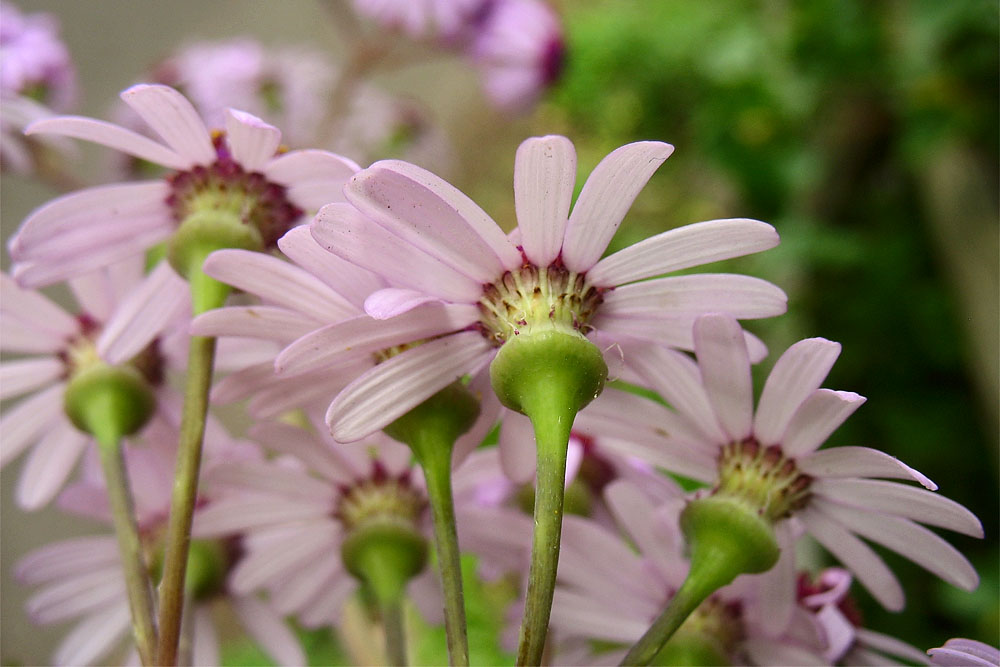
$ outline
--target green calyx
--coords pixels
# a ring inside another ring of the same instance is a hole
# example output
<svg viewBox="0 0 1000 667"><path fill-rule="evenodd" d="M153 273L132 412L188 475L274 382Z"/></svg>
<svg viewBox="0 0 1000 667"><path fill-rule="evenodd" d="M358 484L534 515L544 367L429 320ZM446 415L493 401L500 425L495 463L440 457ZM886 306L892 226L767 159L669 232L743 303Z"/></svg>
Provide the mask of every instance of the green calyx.
<svg viewBox="0 0 1000 667"><path fill-rule="evenodd" d="M406 586L410 579L422 572L427 562L427 543L421 534L413 528L400 523L371 522L351 532L341 545L341 555L346 569L367 586L380 603L398 602L404 595Z"/></svg>
<svg viewBox="0 0 1000 667"><path fill-rule="evenodd" d="M465 386L456 381L438 392L387 426L384 430L390 437L410 445L421 459L425 457L418 450L429 444L428 439L440 443L453 443L459 437L471 429L479 415L479 401Z"/></svg>
<svg viewBox="0 0 1000 667"><path fill-rule="evenodd" d="M265 247L260 232L253 226L243 223L238 215L229 210L208 208L203 210L196 209L185 218L169 242L167 252L168 260L177 273L186 279L191 281L192 273L200 270L206 256L216 250L230 248L260 251Z"/></svg>
<svg viewBox="0 0 1000 667"><path fill-rule="evenodd" d="M719 582L715 588L728 584L739 574L752 574L767 571L777 562L780 552L771 523L749 509L743 503L727 498L710 496L691 501L681 514L680 525L690 547L693 574L697 570L711 571L711 578Z"/></svg>
<svg viewBox="0 0 1000 667"><path fill-rule="evenodd" d="M231 560L230 555L225 542L217 540L191 540L185 576L185 589L195 600L206 600L223 591ZM152 581L158 585L162 579L164 553L161 545L153 550L149 557L149 570Z"/></svg>
<svg viewBox="0 0 1000 667"><path fill-rule="evenodd" d="M154 411L156 403L154 391L138 371L129 366L113 366L100 361L77 372L68 383L64 396L64 409L71 422L80 430L95 436L101 442L113 442L122 437L136 433L148 422Z"/></svg>
<svg viewBox="0 0 1000 667"><path fill-rule="evenodd" d="M607 368L600 350L582 335L551 330L515 337L502 345L490 367L491 382L496 395L505 406L533 418L532 411L545 410L551 401L572 409L574 415L600 394L607 378Z"/></svg>

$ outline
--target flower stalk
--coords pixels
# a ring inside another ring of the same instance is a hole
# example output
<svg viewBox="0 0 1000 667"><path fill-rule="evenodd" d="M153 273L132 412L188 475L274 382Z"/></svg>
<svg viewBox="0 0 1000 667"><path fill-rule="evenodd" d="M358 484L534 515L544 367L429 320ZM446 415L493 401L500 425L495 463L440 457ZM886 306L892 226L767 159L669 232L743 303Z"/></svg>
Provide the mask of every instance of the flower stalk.
<svg viewBox="0 0 1000 667"><path fill-rule="evenodd" d="M122 450L123 438L140 430L152 414L155 405L151 390L133 369L99 363L94 367L84 370L71 380L65 395L66 412L75 425L96 438L125 581L134 637L141 662L147 666L153 664L157 635L153 619L153 600L149 572L144 556Z"/></svg>
<svg viewBox="0 0 1000 667"><path fill-rule="evenodd" d="M552 605L560 547L568 442L576 414L602 391L607 374L607 367L599 350L583 336L550 329L514 337L503 345L491 366L491 382L500 400L508 407L528 416L533 425L537 452L537 470L531 562L517 657L517 665L537 665L541 663Z"/></svg>
<svg viewBox="0 0 1000 667"><path fill-rule="evenodd" d="M450 665L464 667L469 664L469 654L460 557L451 480L451 461L455 440L473 426L479 411L479 403L460 383L456 382L442 390L386 428L389 435L408 444L424 472L432 516L435 544L442 581L446 634Z"/></svg>

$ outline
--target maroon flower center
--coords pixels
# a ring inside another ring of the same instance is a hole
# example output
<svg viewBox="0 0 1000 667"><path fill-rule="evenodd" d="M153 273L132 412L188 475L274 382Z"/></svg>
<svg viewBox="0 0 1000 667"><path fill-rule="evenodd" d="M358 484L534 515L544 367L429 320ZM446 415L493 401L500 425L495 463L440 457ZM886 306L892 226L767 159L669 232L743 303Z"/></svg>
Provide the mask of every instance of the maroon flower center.
<svg viewBox="0 0 1000 667"><path fill-rule="evenodd" d="M799 472L794 459L786 457L778 444L764 448L752 437L744 441L732 443L723 448L718 464L719 481L714 493L739 499L762 516L773 522L790 515L794 511L805 506L810 496L811 477Z"/></svg>
<svg viewBox="0 0 1000 667"><path fill-rule="evenodd" d="M165 200L178 224L194 213L209 210L220 210L236 216L241 222L257 229L266 248L273 246L304 212L287 198L287 190L284 186L268 181L262 173L247 172L231 155L223 140L224 134L216 131L212 136L218 159L208 166L198 165L189 170L176 172L167 178L172 191Z"/></svg>

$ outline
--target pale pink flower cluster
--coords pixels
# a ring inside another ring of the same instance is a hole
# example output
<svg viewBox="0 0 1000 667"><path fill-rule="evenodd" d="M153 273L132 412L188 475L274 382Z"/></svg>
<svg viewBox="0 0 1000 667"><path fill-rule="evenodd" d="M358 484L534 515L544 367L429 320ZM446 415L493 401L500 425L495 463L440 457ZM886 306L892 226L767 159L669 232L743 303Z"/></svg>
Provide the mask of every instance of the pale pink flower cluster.
<svg viewBox="0 0 1000 667"><path fill-rule="evenodd" d="M510 340L550 329L599 348L614 377L659 395L662 402L610 387L576 418L567 479L567 517L552 624L555 660L571 664L617 662L677 590L688 568L677 516L690 500L714 494L748 504L773 524L783 554L771 572L738 579L704 603L697 617L721 632L718 651L729 661L759 664L836 664L922 658L916 649L859 626L849 612L848 589L854 577L890 610L903 606L903 590L867 540L896 551L961 589L974 589L979 579L966 558L924 525L981 537L983 527L968 510L936 493L933 482L888 454L864 447L819 448L864 399L855 393L821 388L841 346L818 337L798 342L777 358L755 406L750 367L768 352L739 322L783 314L786 294L768 281L738 274L690 272L704 264L765 251L779 242L773 226L741 217L680 226L604 257L633 202L674 147L658 141L633 142L611 152L590 173L576 197L577 157L573 144L561 135L527 139L516 153L513 180L517 227L507 232L472 200L441 177L408 162L384 159L364 169L349 159L313 148L284 153L279 130L244 110L223 111L224 132L211 133L190 101L166 85L137 85L121 95L163 141L102 121L71 116L40 121L28 131L88 139L173 170L158 180L98 187L63 196L32 213L12 240L13 278L1 277L4 351L27 356L0 365L1 398L31 394L4 415L4 463L33 445L19 497L29 507L46 503L68 482L88 441L63 415L62 396L78 362L179 364L170 332L220 337L226 373L212 391L215 402L249 399L251 445L210 423L195 532L219 567L195 597L194 662L215 664L218 640L203 606L224 598L250 633L281 664L303 663L305 656L284 620L291 617L306 627L335 627L359 585L339 555L346 538L369 507L394 507L424 539L429 538L425 483L408 450L379 431L457 380L480 400L480 416L453 453L459 541L489 578L512 574L523 587L530 544L534 440L528 418L502 407L491 387L487 367ZM28 557L18 570L24 582L41 587L28 605L39 622L82 618L55 655L58 662L98 662L113 653L129 623L117 554L108 538L96 537L48 547ZM262 230L269 252L228 249L210 254L202 270L239 292L228 305L191 319L185 287L165 261L144 274L145 252L171 237L194 205L242 195L241 220ZM151 554L158 552L176 438L177 399L164 384L153 420L126 453L140 527ZM78 479L60 497L61 506L94 516L107 512L91 453ZM808 533L847 567L801 581L794 545ZM439 621L440 588L430 567L409 583L410 595L431 622ZM68 280L82 310L74 318L29 288ZM702 485L684 494L664 471ZM498 447L477 448L499 424ZM612 643L610 653L595 653L593 640Z"/></svg>
<svg viewBox="0 0 1000 667"><path fill-rule="evenodd" d="M484 89L491 102L501 109L516 111L526 111L538 100L542 93L556 82L562 74L565 46L560 19L544 0L355 0L354 5L358 13L374 20L387 29L401 31L414 38L431 40L464 53L480 70Z"/></svg>

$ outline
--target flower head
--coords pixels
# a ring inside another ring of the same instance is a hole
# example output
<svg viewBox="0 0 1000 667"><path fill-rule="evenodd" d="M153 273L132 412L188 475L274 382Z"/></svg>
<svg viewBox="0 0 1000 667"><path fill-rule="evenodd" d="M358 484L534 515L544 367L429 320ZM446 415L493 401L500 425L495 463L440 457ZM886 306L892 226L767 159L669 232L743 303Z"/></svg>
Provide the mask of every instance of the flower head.
<svg viewBox="0 0 1000 667"><path fill-rule="evenodd" d="M819 388L840 352L840 344L819 338L803 340L790 347L774 365L754 410L749 356L743 332L732 315L712 314L700 317L693 328L697 364L684 354L661 347L649 347L635 369L673 408L655 408L645 420L641 412L634 413L647 432L667 432L674 455L687 461L687 475L712 485L711 494L739 503L773 523L786 552L791 541L780 533L804 529L845 564L886 608L899 610L905 601L899 582L883 561L861 538L867 539L900 553L958 587L973 590L979 581L974 569L956 549L920 524L942 527L976 537L983 536L980 521L960 505L931 491L937 488L928 478L885 453L862 447L840 447L816 451L826 439L865 399L856 393ZM919 482L928 489L877 478L894 478ZM659 411L668 415L666 422L656 419Z"/></svg>
<svg viewBox="0 0 1000 667"><path fill-rule="evenodd" d="M779 288L761 280L738 275L714 274L645 279L707 262L764 250L778 243L773 228L762 222L740 219L705 222L669 231L607 257L600 258L625 215L649 177L674 149L658 141L624 145L605 158L590 176L570 214L576 170L576 153L567 138L551 136L524 141L516 156L514 188L519 227L509 237L483 210L447 182L413 165L397 161L378 162L349 180L344 192L351 205L331 204L322 209L311 227L314 238L327 250L382 276L390 286L366 297L365 311L384 322L328 328L301 338L284 350L277 362L278 370L289 373L324 366L332 357L377 334L386 348L422 341L353 381L330 406L327 417L336 439L349 442L379 429L457 378L484 368L508 338L546 329L588 339L611 351L621 341L652 336L682 347L691 347L690 325L700 311L724 309L746 319L783 313L786 298ZM430 308L422 313L415 309L429 303L449 313L448 322ZM319 345L321 339L337 345Z"/></svg>
<svg viewBox="0 0 1000 667"><path fill-rule="evenodd" d="M178 92L166 86L141 84L122 92L122 98L164 140L162 144L119 126L93 119L69 116L41 120L28 128L28 134L54 134L92 141L174 170L166 179L98 187L63 196L39 208L26 219L8 247L15 262L14 275L21 284L35 286L49 284L141 252L170 237L187 216L204 211L221 212L250 229L264 247L271 245L304 213L336 198L342 182L358 168L350 161L330 153L306 150L279 154L280 131L246 112L227 110L225 133L211 134L191 104Z"/></svg>
<svg viewBox="0 0 1000 667"><path fill-rule="evenodd" d="M70 381L99 364L122 365L134 369L164 397L165 356L159 342L161 336L178 331L190 306L187 287L165 262L144 277L142 257L135 257L74 280L70 284L80 308L75 315L67 313L38 292L19 287L7 274L0 275L0 314L3 325L1 349L7 353L32 355L0 363L0 398L26 397L8 410L0 422L4 435L0 452L0 465L4 465L31 447L16 495L21 506L36 510L56 495L93 439L73 426L64 409L64 396Z"/></svg>

